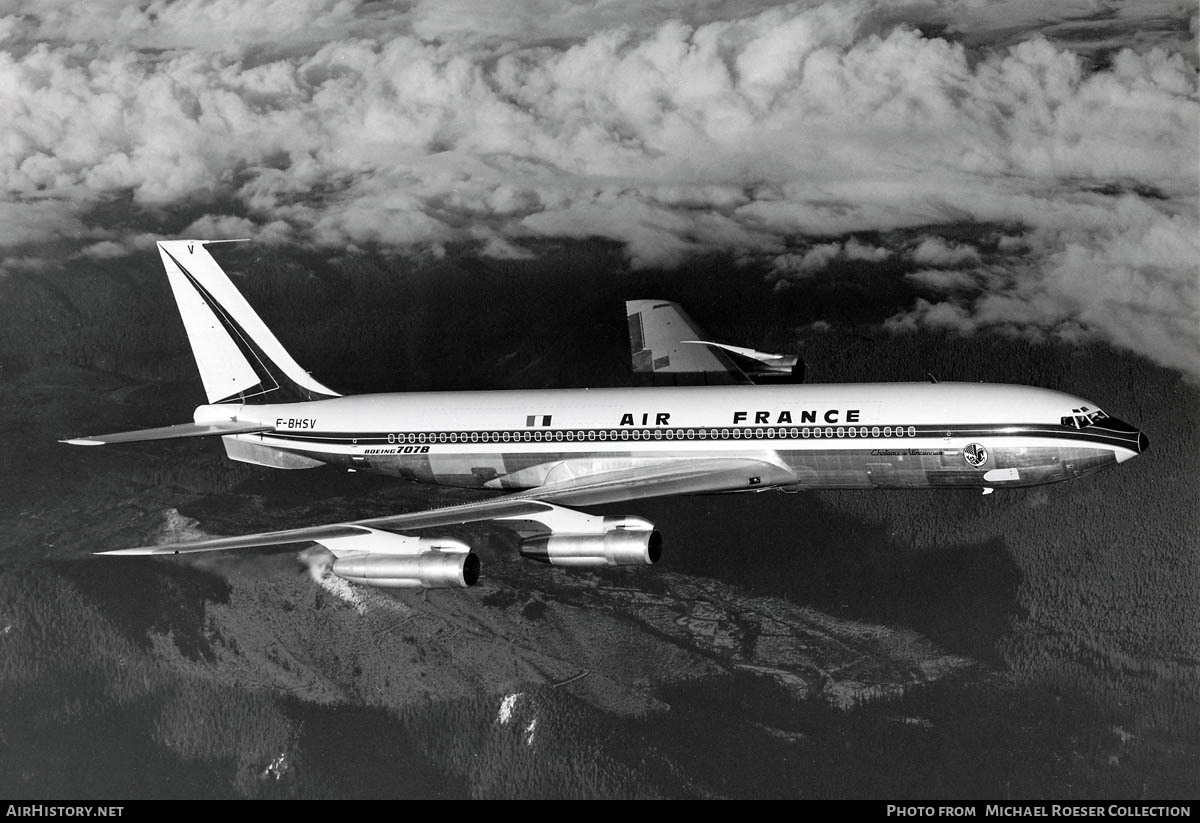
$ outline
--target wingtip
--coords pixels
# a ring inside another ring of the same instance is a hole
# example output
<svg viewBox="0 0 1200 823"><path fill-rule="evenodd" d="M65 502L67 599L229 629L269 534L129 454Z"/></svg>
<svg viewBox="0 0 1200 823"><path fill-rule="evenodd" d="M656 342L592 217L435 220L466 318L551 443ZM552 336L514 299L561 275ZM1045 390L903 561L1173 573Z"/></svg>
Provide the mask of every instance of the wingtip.
<svg viewBox="0 0 1200 823"><path fill-rule="evenodd" d="M103 445L105 441L87 438L60 439L58 442L64 444L83 446L94 446Z"/></svg>

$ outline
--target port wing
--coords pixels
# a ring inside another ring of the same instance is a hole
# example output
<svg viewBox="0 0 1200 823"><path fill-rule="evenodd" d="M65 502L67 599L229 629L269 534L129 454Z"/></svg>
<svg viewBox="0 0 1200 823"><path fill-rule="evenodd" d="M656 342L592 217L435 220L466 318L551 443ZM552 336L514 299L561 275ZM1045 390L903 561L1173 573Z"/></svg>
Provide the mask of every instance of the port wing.
<svg viewBox="0 0 1200 823"><path fill-rule="evenodd" d="M434 509L333 524L303 527L269 532L101 552L106 555L162 555L274 546L366 536L374 532L410 533L475 523L492 522L503 527L529 522L539 522L550 532L579 528L578 518L595 519L560 505L595 505L679 494L757 490L795 484L794 473L771 451L760 455L684 460L666 460L635 467L575 476L516 493L490 499ZM567 474L582 467L567 467Z"/></svg>

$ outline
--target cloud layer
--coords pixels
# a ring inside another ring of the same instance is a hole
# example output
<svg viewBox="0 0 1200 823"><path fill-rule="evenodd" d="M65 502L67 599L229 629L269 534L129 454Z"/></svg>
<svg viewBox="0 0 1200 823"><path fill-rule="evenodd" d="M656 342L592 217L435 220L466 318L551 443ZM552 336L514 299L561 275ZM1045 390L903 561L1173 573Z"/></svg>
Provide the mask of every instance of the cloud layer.
<svg viewBox="0 0 1200 823"><path fill-rule="evenodd" d="M540 237L605 237L623 243L634 266L674 266L694 254L718 251L775 261L776 269L813 277L834 259L872 262L902 254L929 295L891 323L1101 337L1193 374L1200 371L1199 233L1200 115L1194 59L1196 10L1173 3L1146 4L1147 14L1181 24L1150 46L1136 20L1127 25L1131 48L1083 55L1036 33L990 48L980 32L1003 28L1010 39L1029 6L999 3L985 20L976 4L833 2L822 4L467 2L409 5L398 11L343 2L184 2L49 5L0 16L0 107L10 114L0 134L0 245L12 251L45 242L72 243L96 257L143 245L148 238L111 220L111 203L126 202L148 214L192 214L175 232L253 236L264 242L401 248L471 241L493 256L526 256L521 242ZM984 258L971 246L930 233L913 248L877 248L847 235L963 223L1009 225L1011 254Z"/></svg>

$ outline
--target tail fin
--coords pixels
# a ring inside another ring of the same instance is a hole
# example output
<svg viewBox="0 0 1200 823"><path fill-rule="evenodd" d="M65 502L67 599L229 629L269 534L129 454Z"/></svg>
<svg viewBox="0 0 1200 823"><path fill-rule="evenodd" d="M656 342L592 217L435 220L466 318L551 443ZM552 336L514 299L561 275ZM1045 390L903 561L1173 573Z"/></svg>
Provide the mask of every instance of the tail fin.
<svg viewBox="0 0 1200 823"><path fill-rule="evenodd" d="M653 385L728 384L746 384L752 382L721 349L702 345L690 345L690 338L703 338L703 334L681 306L673 302L658 300L626 300L632 370L637 374L650 376Z"/></svg>
<svg viewBox="0 0 1200 823"><path fill-rule="evenodd" d="M781 355L710 341L678 303L659 300L626 300L632 370L636 374L649 376L654 385L743 384L770 382L804 382L804 363L795 355Z"/></svg>
<svg viewBox="0 0 1200 823"><path fill-rule="evenodd" d="M156 242L175 297L210 404L225 402L282 402L328 398L340 395L315 380L299 366L240 293L205 247L206 242L218 241L173 240Z"/></svg>

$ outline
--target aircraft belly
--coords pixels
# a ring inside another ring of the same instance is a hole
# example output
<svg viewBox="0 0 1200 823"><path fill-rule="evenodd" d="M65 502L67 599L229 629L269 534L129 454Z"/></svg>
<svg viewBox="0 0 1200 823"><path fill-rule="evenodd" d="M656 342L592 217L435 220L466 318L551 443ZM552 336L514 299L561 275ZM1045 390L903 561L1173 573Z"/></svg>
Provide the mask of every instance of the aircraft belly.
<svg viewBox="0 0 1200 823"><path fill-rule="evenodd" d="M631 449L629 444L613 444L607 449L597 444L549 444L545 451L450 446L362 447L339 453L312 451L304 453L315 459L357 470L398 476L413 480L457 487L519 489L533 487L547 481L542 475L560 461L570 461L574 468L591 461L610 470L623 461L631 465L641 462L743 452L762 453L762 446L779 455L795 474L799 487L812 489L990 487L1028 486L1061 481L1093 472L1117 463L1113 450L1059 442L1031 445L1027 442L960 442L937 438L896 443L884 441L859 442L852 446L794 448L794 442L711 442L703 448L683 448L662 443L650 448Z"/></svg>
<svg viewBox="0 0 1200 823"><path fill-rule="evenodd" d="M794 471L801 488L825 489L881 488L1012 487L1045 484L1082 476L1116 464L1114 453L1109 449L1053 446L995 446L988 449L986 457L975 466L965 458L963 448L938 444L919 444L904 448L876 448L781 451L781 455Z"/></svg>
<svg viewBox="0 0 1200 823"><path fill-rule="evenodd" d="M935 484L930 477L946 470L945 461L948 455L940 443L932 444L910 444L903 447L870 445L851 449L810 449L783 453L784 459L794 468L801 488L828 489L881 488L928 488Z"/></svg>
<svg viewBox="0 0 1200 823"><path fill-rule="evenodd" d="M500 452L465 452L440 454L434 453L428 454L428 462L431 471L438 484L467 487L481 487L489 481L506 473L504 455Z"/></svg>
<svg viewBox="0 0 1200 823"><path fill-rule="evenodd" d="M1021 485L1035 485L1060 481L1079 477L1118 464L1113 450L1103 448L1069 447L1055 446L1036 448L1015 448L1003 451L998 455L997 465L1015 469L1021 476Z"/></svg>

